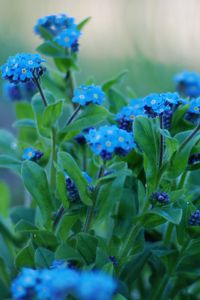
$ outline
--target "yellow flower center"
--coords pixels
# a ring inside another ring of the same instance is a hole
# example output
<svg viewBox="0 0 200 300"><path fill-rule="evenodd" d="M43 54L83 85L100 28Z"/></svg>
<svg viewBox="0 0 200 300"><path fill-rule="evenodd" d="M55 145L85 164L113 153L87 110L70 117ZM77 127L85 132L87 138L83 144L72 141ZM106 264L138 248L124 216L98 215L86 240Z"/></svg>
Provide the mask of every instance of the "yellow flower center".
<svg viewBox="0 0 200 300"><path fill-rule="evenodd" d="M108 141L105 143L106 147L111 147L112 144L111 141Z"/></svg>
<svg viewBox="0 0 200 300"><path fill-rule="evenodd" d="M28 71L24 68L22 70L23 75L24 74Z"/></svg>
<svg viewBox="0 0 200 300"><path fill-rule="evenodd" d="M34 153L30 151L29 153L28 151L28 157L31 158L33 154Z"/></svg>
<svg viewBox="0 0 200 300"><path fill-rule="evenodd" d="M124 142L124 138L123 137L119 137L118 141L119 139L119 142Z"/></svg>

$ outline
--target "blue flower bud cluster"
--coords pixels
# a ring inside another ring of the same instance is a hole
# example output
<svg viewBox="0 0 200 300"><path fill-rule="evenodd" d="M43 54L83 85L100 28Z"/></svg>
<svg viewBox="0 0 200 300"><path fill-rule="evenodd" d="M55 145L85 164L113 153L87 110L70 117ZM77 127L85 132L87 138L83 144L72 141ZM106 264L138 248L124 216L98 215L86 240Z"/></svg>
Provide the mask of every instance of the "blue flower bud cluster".
<svg viewBox="0 0 200 300"><path fill-rule="evenodd" d="M200 210L195 210L191 215L188 222L190 224L188 225L195 226L200 226Z"/></svg>
<svg viewBox="0 0 200 300"><path fill-rule="evenodd" d="M76 202L80 201L80 196L77 188L73 180L66 174L65 177L66 183L66 187L69 199L72 202ZM82 172L82 174L87 181L88 183L88 187L91 191L93 189L91 183L92 185L92 179L86 172Z"/></svg>
<svg viewBox="0 0 200 300"><path fill-rule="evenodd" d="M86 85L82 85L74 90L74 97L72 98L72 102L75 103L77 103L82 106L85 106L91 103L100 105L104 102L105 98L105 94L102 89L101 86L92 85L88 86Z"/></svg>
<svg viewBox="0 0 200 300"><path fill-rule="evenodd" d="M188 101L189 107L187 113L185 117L186 120L194 124L198 124L200 120L200 96L199 98L193 99L189 102Z"/></svg>
<svg viewBox="0 0 200 300"><path fill-rule="evenodd" d="M76 142L80 145L85 145L87 142L85 135L89 132L89 130L93 128L91 127L84 129L81 133L76 136L74 137L76 138L74 138Z"/></svg>
<svg viewBox="0 0 200 300"><path fill-rule="evenodd" d="M176 84L177 91L182 95L186 97L195 98L200 96L200 76L198 73L185 71L175 75L174 80Z"/></svg>
<svg viewBox="0 0 200 300"><path fill-rule="evenodd" d="M166 192L155 192L151 195L153 196L151 197L153 201L157 202L161 204L169 204L170 201L169 196Z"/></svg>
<svg viewBox="0 0 200 300"><path fill-rule="evenodd" d="M24 152L22 156L22 159L27 160L31 160L36 162L44 155L41 151L37 150L35 150L35 149L31 147L29 148L24 149Z"/></svg>
<svg viewBox="0 0 200 300"><path fill-rule="evenodd" d="M40 35L41 37L45 37L44 32L40 29L42 29L48 32L60 46L67 48L71 48L72 53L73 52L77 52L79 47L78 40L81 34L75 22L74 18L68 17L67 15L63 14L60 14L56 15L51 15L40 18L34 28L36 34Z"/></svg>
<svg viewBox="0 0 200 300"><path fill-rule="evenodd" d="M33 96L36 92L37 90L35 85L32 81L28 81L23 84L17 84L6 82L3 87L4 91L4 94L9 100L14 101L26 100L30 101Z"/></svg>
<svg viewBox="0 0 200 300"><path fill-rule="evenodd" d="M45 69L42 65L44 61L39 54L32 54L20 53L22 54L17 54L14 56L8 58L7 63L2 66L1 68L2 74L2 78L8 80L12 83L16 84L21 82L24 83L28 81L32 80L36 78L37 79L42 75Z"/></svg>
<svg viewBox="0 0 200 300"><path fill-rule="evenodd" d="M115 280L111 277L103 272L95 271L79 271L72 269L61 267L58 268L35 270L28 268L24 268L16 279L12 282L12 295L14 300L61 300L68 299L69 296L72 296L81 300L111 300L117 286Z"/></svg>
<svg viewBox="0 0 200 300"><path fill-rule="evenodd" d="M126 155L136 146L132 134L127 132L127 131L120 129L117 126L113 125L111 126L103 126L98 129L91 129L87 135L86 134L86 138L91 148L94 153L101 156L103 160L107 160L111 159L113 154L121 155L122 156Z"/></svg>
<svg viewBox="0 0 200 300"><path fill-rule="evenodd" d="M194 153L190 155L188 162L189 165L192 165L200 163L200 153Z"/></svg>
<svg viewBox="0 0 200 300"><path fill-rule="evenodd" d="M130 105L122 108L119 112L120 113L116 114L115 119L118 123L119 128L120 128L129 132L133 131L132 130L134 120L136 116L144 115L144 111L142 106L142 108L138 105L135 102L135 106ZM142 102L141 100L140 102ZM140 107L137 107L138 106Z"/></svg>

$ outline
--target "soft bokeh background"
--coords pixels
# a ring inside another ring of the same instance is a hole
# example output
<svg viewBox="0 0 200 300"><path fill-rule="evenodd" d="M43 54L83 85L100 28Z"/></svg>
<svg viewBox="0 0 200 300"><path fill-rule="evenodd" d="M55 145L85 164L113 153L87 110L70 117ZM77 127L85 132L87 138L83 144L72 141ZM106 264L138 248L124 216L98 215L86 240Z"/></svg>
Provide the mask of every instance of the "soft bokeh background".
<svg viewBox="0 0 200 300"><path fill-rule="evenodd" d="M88 16L92 17L91 22L87 25L81 38L80 59L80 66L81 70L77 76L79 82L84 81L94 75L98 84L124 69L129 71L124 83L121 87L122 91L126 91L126 86L131 86L137 96L143 96L150 92L169 91L174 89L172 78L175 72L185 69L200 71L200 0L76 0L0 0L0 64L4 63L7 57L18 52L34 52L34 50L41 41L33 32L33 27L38 18L49 14L60 13L66 13L76 18L77 22ZM12 128L12 123L14 116L13 105L7 101L0 101L0 127ZM1 171L0 176L5 173ZM2 90L0 95L2 99Z"/></svg>

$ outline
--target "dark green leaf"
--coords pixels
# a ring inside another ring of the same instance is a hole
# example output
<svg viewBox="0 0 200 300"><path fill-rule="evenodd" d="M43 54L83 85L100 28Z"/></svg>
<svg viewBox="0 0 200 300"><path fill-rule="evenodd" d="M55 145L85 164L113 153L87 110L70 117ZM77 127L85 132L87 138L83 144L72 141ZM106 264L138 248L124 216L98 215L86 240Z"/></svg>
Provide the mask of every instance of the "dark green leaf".
<svg viewBox="0 0 200 300"><path fill-rule="evenodd" d="M86 18L77 25L77 29L81 31L85 26L91 19L91 17L88 17Z"/></svg>
<svg viewBox="0 0 200 300"><path fill-rule="evenodd" d="M54 253L46 248L40 247L36 249L35 254L35 266L38 268L49 268L51 266L54 259Z"/></svg>
<svg viewBox="0 0 200 300"><path fill-rule="evenodd" d="M98 240L94 237L86 233L78 233L76 237L77 243L76 248L77 250L81 255L87 263L87 264L94 263L94 262L96 258L96 250L98 242Z"/></svg>
<svg viewBox="0 0 200 300"><path fill-rule="evenodd" d="M63 105L63 101L59 101L55 103L48 106L45 110L43 114L43 126L46 127L52 127L56 122L60 116L62 112Z"/></svg>

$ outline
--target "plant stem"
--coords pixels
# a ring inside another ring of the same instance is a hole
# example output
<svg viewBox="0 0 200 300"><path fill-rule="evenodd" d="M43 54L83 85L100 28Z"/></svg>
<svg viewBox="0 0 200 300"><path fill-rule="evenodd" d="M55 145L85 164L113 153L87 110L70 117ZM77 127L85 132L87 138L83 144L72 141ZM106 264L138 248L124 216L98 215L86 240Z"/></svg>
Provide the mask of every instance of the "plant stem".
<svg viewBox="0 0 200 300"><path fill-rule="evenodd" d="M66 123L66 125L67 127L70 123L71 125L71 123L74 119L80 110L81 109L81 105L77 106L77 107L69 118Z"/></svg>
<svg viewBox="0 0 200 300"><path fill-rule="evenodd" d="M64 209L63 205L61 205L58 211L55 219L53 223L53 227L55 230L55 228L58 224L61 218L64 213L65 209Z"/></svg>
<svg viewBox="0 0 200 300"><path fill-rule="evenodd" d="M164 149L164 138L161 132L160 135L160 151L159 164L159 168L163 167L162 166L163 159ZM161 114L160 117L160 128L162 131L163 127L163 114Z"/></svg>
<svg viewBox="0 0 200 300"><path fill-rule="evenodd" d="M38 79L33 73L34 80L33 78L33 81L38 89L39 92L43 101L45 107L49 106L48 105L48 103L42 89Z"/></svg>
<svg viewBox="0 0 200 300"><path fill-rule="evenodd" d="M55 128L52 128L52 137L51 154L51 158L50 175L50 185L53 191L54 187L55 189L56 175L56 169L54 165L54 161L55 163L57 159L56 146L56 132Z"/></svg>
<svg viewBox="0 0 200 300"><path fill-rule="evenodd" d="M70 69L66 74L65 78L68 84L69 88L69 98L72 99L74 92L75 87L76 85L74 76L72 71Z"/></svg>
<svg viewBox="0 0 200 300"><path fill-rule="evenodd" d="M178 186L178 189L182 189L184 185L187 178L187 171L186 171L182 173Z"/></svg>
<svg viewBox="0 0 200 300"><path fill-rule="evenodd" d="M166 246L169 245L171 239L171 235L174 227L175 226L171 223L170 222L167 226L166 233L165 234L164 243Z"/></svg>
<svg viewBox="0 0 200 300"><path fill-rule="evenodd" d="M84 223L82 231L84 232L88 232L89 231L92 220L94 213L96 205L98 190L99 190L99 186L96 186L96 187L93 193L94 194L94 198L93 205L90 207L88 207L86 217L85 223ZM97 179L101 178L104 174L104 166L101 166L101 167L98 174Z"/></svg>
<svg viewBox="0 0 200 300"><path fill-rule="evenodd" d="M184 140L180 146L179 151L182 151L183 149L188 143L196 134L200 129L200 122L197 126L189 136Z"/></svg>

